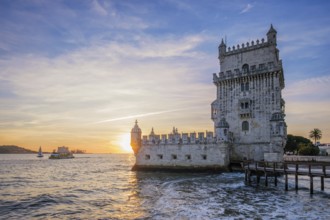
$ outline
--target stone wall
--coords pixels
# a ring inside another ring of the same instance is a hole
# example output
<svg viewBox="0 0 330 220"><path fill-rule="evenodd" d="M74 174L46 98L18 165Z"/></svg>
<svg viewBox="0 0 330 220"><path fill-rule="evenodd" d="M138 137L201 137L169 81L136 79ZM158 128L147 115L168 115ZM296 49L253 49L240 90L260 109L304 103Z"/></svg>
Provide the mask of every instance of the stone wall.
<svg viewBox="0 0 330 220"><path fill-rule="evenodd" d="M141 168L156 167L159 169L165 168L168 169L172 168L175 169L179 169L192 168L196 169L200 168L219 169L227 169L229 162L229 157L227 144L193 144L187 145L179 144L172 145L166 144L168 145L152 145L142 146L139 152L136 156L136 161L135 168Z"/></svg>

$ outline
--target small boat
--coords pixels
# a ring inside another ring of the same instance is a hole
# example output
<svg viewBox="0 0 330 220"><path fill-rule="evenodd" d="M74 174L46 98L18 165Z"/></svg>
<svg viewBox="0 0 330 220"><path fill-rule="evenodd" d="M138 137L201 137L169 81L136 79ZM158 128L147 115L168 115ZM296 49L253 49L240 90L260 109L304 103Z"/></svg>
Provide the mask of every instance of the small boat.
<svg viewBox="0 0 330 220"><path fill-rule="evenodd" d="M50 155L49 159L70 159L74 158L73 154L70 152L68 147L62 146L64 147L58 147L58 149L56 153L55 149L51 155Z"/></svg>
<svg viewBox="0 0 330 220"><path fill-rule="evenodd" d="M42 150L40 145L37 157L43 157L43 155Z"/></svg>

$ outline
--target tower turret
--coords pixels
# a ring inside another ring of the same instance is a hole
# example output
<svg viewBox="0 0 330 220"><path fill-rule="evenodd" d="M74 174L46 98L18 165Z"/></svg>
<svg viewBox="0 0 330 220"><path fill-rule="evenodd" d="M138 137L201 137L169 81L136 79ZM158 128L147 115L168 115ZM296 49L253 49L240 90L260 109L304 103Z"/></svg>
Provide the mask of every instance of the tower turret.
<svg viewBox="0 0 330 220"><path fill-rule="evenodd" d="M133 150L136 155L139 150L141 146L141 136L142 132L138 125L137 119L135 122L135 126L132 128L131 133L131 143L130 143Z"/></svg>
<svg viewBox="0 0 330 220"><path fill-rule="evenodd" d="M222 58L223 58L226 52L226 45L223 40L224 39L222 39L220 44L218 48L219 50L219 58L218 56L220 63L222 62Z"/></svg>
<svg viewBox="0 0 330 220"><path fill-rule="evenodd" d="M149 135L149 143L151 144L155 144L155 137L154 128L152 127L151 133Z"/></svg>
<svg viewBox="0 0 330 220"><path fill-rule="evenodd" d="M268 32L267 33L267 41L268 43L276 46L277 44L277 39L275 38L277 38L276 34L277 36L277 32L273 27L271 23L271 26Z"/></svg>
<svg viewBox="0 0 330 220"><path fill-rule="evenodd" d="M228 135L229 125L225 118L222 118L217 124L215 128L216 138L217 142L219 143L223 142L227 142L228 140Z"/></svg>

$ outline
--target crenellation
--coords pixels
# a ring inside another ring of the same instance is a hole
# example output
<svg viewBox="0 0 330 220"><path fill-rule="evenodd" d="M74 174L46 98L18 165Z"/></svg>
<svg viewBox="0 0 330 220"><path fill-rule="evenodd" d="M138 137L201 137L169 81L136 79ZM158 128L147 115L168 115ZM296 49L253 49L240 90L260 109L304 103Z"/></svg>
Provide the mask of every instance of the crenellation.
<svg viewBox="0 0 330 220"><path fill-rule="evenodd" d="M238 43L236 46L234 45L231 47L226 48L224 56L225 55L233 54L235 53L239 53L243 51L253 50L257 48L264 47L266 47L270 45L270 43L265 41L264 37L263 39L262 37L261 42L258 38L256 41L256 45L255 43L252 39L251 44L249 42L243 43L242 42L241 47Z"/></svg>
<svg viewBox="0 0 330 220"><path fill-rule="evenodd" d="M149 145L168 145L179 144L177 145L184 144L200 144L215 143L216 137L215 137L213 132L209 131L203 132L198 132L197 135L197 140L196 137L196 132L188 133L181 133L181 134L177 132L177 129L175 129L175 133L157 135L156 133L155 135L153 128L152 129L151 133L149 136L145 135L142 136L142 146Z"/></svg>

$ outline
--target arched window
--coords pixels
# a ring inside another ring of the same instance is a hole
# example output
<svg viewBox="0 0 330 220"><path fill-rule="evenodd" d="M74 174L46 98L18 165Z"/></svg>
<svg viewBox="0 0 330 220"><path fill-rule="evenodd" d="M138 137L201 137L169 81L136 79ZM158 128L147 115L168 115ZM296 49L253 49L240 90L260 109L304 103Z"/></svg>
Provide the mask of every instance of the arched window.
<svg viewBox="0 0 330 220"><path fill-rule="evenodd" d="M248 91L249 89L249 83L247 81L245 84L245 91Z"/></svg>
<svg viewBox="0 0 330 220"><path fill-rule="evenodd" d="M249 129L249 125L248 121L243 121L242 124L242 131L248 131Z"/></svg>
<svg viewBox="0 0 330 220"><path fill-rule="evenodd" d="M248 64L245 64L242 66L242 70L244 74L249 73L249 65Z"/></svg>
<svg viewBox="0 0 330 220"><path fill-rule="evenodd" d="M241 83L241 92L243 92L245 88L244 85L244 83Z"/></svg>

